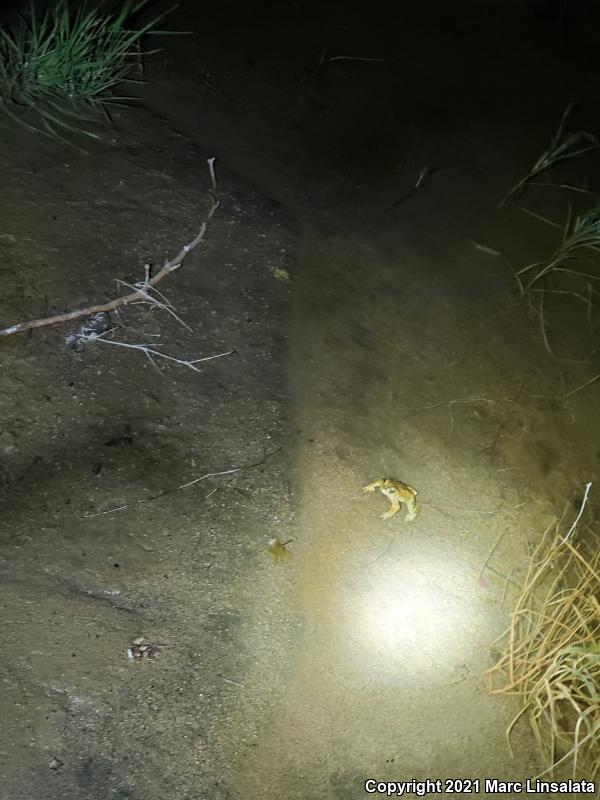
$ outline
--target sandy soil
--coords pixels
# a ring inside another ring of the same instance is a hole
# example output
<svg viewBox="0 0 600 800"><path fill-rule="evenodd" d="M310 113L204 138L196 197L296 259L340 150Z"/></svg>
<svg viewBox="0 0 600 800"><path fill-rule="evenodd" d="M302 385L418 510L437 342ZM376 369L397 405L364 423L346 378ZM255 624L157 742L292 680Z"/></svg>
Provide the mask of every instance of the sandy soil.
<svg viewBox="0 0 600 800"><path fill-rule="evenodd" d="M512 759L503 735L518 706L486 692L482 674L494 661L489 647L505 627L512 593L532 546L556 514L575 515L585 483L598 472L598 386L565 396L598 372L593 330L573 303L548 308L553 357L544 348L538 320L520 303L511 268L545 257L556 243L556 232L510 205L499 212L498 201L545 144L568 100L583 98L595 79L547 23L525 13L504 27L502 16L404 19L401 48L396 25L344 9L310 11L294 4L246 14L225 4L206 12L189 3L172 24L194 31L150 62L144 107L117 113L115 130L82 153L11 128L3 130L0 321L7 324L112 297L116 279L133 283L195 236L207 209L208 157L217 156L221 205L206 240L162 287L190 331L164 312L139 305L115 318L117 341L159 343L167 353L188 359L236 351L202 365L200 374L175 365L152 364L139 352L97 343L76 351L64 345L73 324L0 340L2 678L0 775L6 798L235 799L364 798L364 779L526 778L543 769L525 725L515 729ZM386 474L418 487L422 511L413 523L379 519L386 500L361 494L361 486ZM533 187L525 199L536 212L564 220L565 193ZM126 650L139 635L162 648L157 659L131 663ZM325 45L331 53L383 58L383 62L333 62L317 75L315 68ZM275 565L265 550L270 538L292 539L293 559ZM594 181L594 160L565 167L558 179ZM432 170L419 192L410 191L424 168ZM227 471L182 490L170 491L204 475ZM590 110L582 106L580 123L594 127ZM289 271L290 283L275 278L277 268Z"/></svg>

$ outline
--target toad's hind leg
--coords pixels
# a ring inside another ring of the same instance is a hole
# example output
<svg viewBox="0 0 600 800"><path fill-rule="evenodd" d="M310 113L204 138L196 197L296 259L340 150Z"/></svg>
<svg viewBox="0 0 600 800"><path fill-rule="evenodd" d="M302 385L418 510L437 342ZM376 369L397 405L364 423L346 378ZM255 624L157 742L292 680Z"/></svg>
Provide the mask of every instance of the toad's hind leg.
<svg viewBox="0 0 600 800"><path fill-rule="evenodd" d="M405 521L413 521L417 516L420 510L414 498L413 499L405 502L407 513L405 517Z"/></svg>
<svg viewBox="0 0 600 800"><path fill-rule="evenodd" d="M396 497L390 499L391 506L387 511L380 515L380 518L387 519L391 517L397 513L400 509L400 500Z"/></svg>

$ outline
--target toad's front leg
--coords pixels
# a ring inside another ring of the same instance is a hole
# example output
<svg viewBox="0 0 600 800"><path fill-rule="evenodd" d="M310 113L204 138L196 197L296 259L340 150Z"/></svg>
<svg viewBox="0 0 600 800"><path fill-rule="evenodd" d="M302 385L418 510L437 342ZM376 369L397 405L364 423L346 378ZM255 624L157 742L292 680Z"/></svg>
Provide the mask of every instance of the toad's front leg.
<svg viewBox="0 0 600 800"><path fill-rule="evenodd" d="M363 492L374 492L375 490L383 485L384 479L378 479L363 487Z"/></svg>

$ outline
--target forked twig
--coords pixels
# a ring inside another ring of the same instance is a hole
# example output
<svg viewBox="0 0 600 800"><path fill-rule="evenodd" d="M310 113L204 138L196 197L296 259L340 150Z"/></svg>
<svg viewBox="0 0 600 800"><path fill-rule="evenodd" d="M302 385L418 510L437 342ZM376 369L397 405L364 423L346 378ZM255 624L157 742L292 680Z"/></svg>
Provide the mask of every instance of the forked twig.
<svg viewBox="0 0 600 800"><path fill-rule="evenodd" d="M160 352L156 347L152 348L148 345L136 343L127 343L104 338L105 334L97 335L91 335L87 337L81 336L78 337L80 342L100 342L110 345L123 347L143 352L151 363L155 366L153 358L160 358L188 368L196 372L202 372L196 365L196 364L235 354L235 349L205 357L191 360L182 359Z"/></svg>
<svg viewBox="0 0 600 800"><path fill-rule="evenodd" d="M147 274L145 279L140 285L134 285L134 291L127 295L112 300L106 303L83 308L41 319L31 320L0 329L0 337L9 336L36 328L63 323L101 313L108 313L120 307L139 301L148 301L148 290L153 288L162 280L181 266L187 255L204 240L208 227L219 205L217 197L217 186L214 166L215 158L209 158L208 165L211 180L210 207L197 235L188 244L184 245L175 257L165 262L160 270L151 279Z"/></svg>

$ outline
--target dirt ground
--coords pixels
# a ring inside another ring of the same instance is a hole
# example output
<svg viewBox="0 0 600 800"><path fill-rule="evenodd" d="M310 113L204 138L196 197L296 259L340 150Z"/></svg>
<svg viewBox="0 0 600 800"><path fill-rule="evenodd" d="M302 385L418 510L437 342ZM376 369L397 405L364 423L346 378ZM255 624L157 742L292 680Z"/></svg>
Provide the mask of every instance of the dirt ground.
<svg viewBox="0 0 600 800"><path fill-rule="evenodd" d="M595 525L600 383L569 393L598 373L597 334L573 300L546 309L553 355L544 347L538 318L520 302L512 270L551 254L560 234L514 205L498 210L498 201L545 147L568 102L578 100L576 124L600 133L600 118L585 100L598 84L586 60L593 47L591 18L575 18L570 37L535 9L454 14L397 12L397 18L346 6L199 7L189 2L169 19L172 27L194 33L161 39L165 49L148 62L143 104L115 113L115 126L84 153L6 125L1 133L0 326L107 300L174 255L197 233L208 209L208 158L216 157L220 205L206 239L160 287L184 323L156 308L138 304L113 317L112 341L150 345L183 360L230 353L190 369L101 341L72 349L64 341L82 322L0 339L0 588L1 604L0 783L6 800L163 800L353 799L365 796L365 779L527 778L544 770L526 722L515 728L511 758L504 732L518 708L513 698L488 695L482 673L493 664L492 644L506 627L511 597L532 547L555 515L573 521L587 481L594 483L585 524ZM386 499L361 493L361 486L386 475L418 487L421 513L413 523L380 519ZM522 205L562 223L569 201L589 206L593 199L546 187L531 187ZM597 155L553 172L553 180L600 184ZM161 648L156 659L130 660L126 651L138 637ZM275 564L266 547L274 537L290 542L291 559ZM318 62L326 46L329 54L382 60Z"/></svg>

